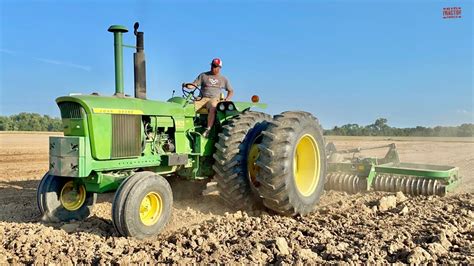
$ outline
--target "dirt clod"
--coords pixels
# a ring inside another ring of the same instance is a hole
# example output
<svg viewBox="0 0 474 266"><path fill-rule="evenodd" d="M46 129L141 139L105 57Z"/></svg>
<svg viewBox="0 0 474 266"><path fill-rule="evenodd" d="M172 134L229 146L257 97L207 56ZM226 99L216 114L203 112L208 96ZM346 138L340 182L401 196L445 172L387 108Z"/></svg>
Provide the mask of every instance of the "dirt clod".
<svg viewBox="0 0 474 266"><path fill-rule="evenodd" d="M314 252L310 249L300 249L298 252L299 257L304 260L314 260L318 258L318 257L317 253Z"/></svg>
<svg viewBox="0 0 474 266"><path fill-rule="evenodd" d="M346 250L346 249L349 245L349 244L344 242L340 242L336 247L337 249L342 251Z"/></svg>
<svg viewBox="0 0 474 266"><path fill-rule="evenodd" d="M413 264L418 264L423 263L432 259L431 255L424 249L420 247L416 247L408 256L408 263Z"/></svg>
<svg viewBox="0 0 474 266"><path fill-rule="evenodd" d="M402 206L401 210L399 212L400 215L404 215L408 214L409 210L407 206Z"/></svg>
<svg viewBox="0 0 474 266"><path fill-rule="evenodd" d="M434 237L434 240L442 245L444 248L449 249L449 246L450 248L452 244L451 243L448 239L446 235L446 231L442 231Z"/></svg>
<svg viewBox="0 0 474 266"><path fill-rule="evenodd" d="M286 240L284 239L286 238L278 237L275 239L275 243L280 253L280 254L284 255L288 255L290 253L288 245Z"/></svg>
<svg viewBox="0 0 474 266"><path fill-rule="evenodd" d="M397 203L401 203L407 200L407 197L405 196L403 192L399 191L400 192L396 192L396 201Z"/></svg>
<svg viewBox="0 0 474 266"><path fill-rule="evenodd" d="M432 243L428 244L428 249L431 255L434 256L444 255L448 252L446 248L442 245L438 243Z"/></svg>
<svg viewBox="0 0 474 266"><path fill-rule="evenodd" d="M71 233L76 232L77 228L78 230L79 224L75 224L71 223L72 224L65 224L59 228L61 229L67 232L67 233Z"/></svg>
<svg viewBox="0 0 474 266"><path fill-rule="evenodd" d="M397 202L397 198L395 196L391 195L389 196L385 196L380 199L378 203L378 210L382 211L382 212L396 207Z"/></svg>

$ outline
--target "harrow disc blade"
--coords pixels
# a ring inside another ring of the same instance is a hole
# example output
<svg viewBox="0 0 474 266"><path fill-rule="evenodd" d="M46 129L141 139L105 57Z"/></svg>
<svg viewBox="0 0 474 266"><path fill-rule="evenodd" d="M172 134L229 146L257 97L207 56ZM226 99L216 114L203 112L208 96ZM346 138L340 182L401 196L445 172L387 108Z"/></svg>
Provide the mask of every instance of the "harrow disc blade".
<svg viewBox="0 0 474 266"><path fill-rule="evenodd" d="M420 177L412 176L388 175L382 174L374 177L373 184L373 189L377 191L397 192L400 191L406 194L415 196L420 195L426 195L424 196L435 195L444 196L446 193L446 186L437 180L424 178Z"/></svg>
<svg viewBox="0 0 474 266"><path fill-rule="evenodd" d="M356 175L340 172L328 173L326 180L325 189L328 190L344 191L353 194L357 193L365 189L366 185L364 181Z"/></svg>

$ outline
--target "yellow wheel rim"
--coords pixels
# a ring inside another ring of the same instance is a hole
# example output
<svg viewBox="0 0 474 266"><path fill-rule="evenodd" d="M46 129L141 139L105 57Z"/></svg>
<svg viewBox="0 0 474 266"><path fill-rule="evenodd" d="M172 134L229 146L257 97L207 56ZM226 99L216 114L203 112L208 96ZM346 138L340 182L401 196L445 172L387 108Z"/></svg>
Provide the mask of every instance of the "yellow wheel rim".
<svg viewBox="0 0 474 266"><path fill-rule="evenodd" d="M259 156L259 153L258 144L252 144L248 155L247 164L248 174L252 183L255 184L256 182L256 175L259 169L259 168L256 163L257 160Z"/></svg>
<svg viewBox="0 0 474 266"><path fill-rule="evenodd" d="M293 173L296 186L299 192L304 196L310 196L315 190L317 186L320 176L320 154L318 145L314 138L310 134L305 134L298 140L295 151L293 163Z"/></svg>
<svg viewBox="0 0 474 266"><path fill-rule="evenodd" d="M68 210L70 211L74 211L79 209L84 203L86 198L86 190L84 186L85 185L78 185L75 186L73 181L68 181L63 187L61 190L60 197L60 201L63 207Z"/></svg>
<svg viewBox="0 0 474 266"><path fill-rule="evenodd" d="M143 224L147 226L150 226L155 224L158 220L162 212L162 208L163 206L161 197L158 193L154 192L149 192L143 199L141 202L140 207L140 219Z"/></svg>

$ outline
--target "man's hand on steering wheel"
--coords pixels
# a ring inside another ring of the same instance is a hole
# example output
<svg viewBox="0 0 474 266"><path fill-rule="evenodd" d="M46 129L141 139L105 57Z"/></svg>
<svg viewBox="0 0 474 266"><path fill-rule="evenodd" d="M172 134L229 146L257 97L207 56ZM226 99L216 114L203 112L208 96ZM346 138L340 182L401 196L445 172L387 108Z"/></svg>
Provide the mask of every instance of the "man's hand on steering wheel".
<svg viewBox="0 0 474 266"><path fill-rule="evenodd" d="M198 88L198 86L197 86L193 83L182 83L182 88L185 88L189 90L193 90Z"/></svg>
<svg viewBox="0 0 474 266"><path fill-rule="evenodd" d="M201 92L198 86L192 83L182 83L182 90L184 98L188 98L191 95L192 100L196 101L200 99L201 97ZM195 93L196 91L200 93L197 96Z"/></svg>

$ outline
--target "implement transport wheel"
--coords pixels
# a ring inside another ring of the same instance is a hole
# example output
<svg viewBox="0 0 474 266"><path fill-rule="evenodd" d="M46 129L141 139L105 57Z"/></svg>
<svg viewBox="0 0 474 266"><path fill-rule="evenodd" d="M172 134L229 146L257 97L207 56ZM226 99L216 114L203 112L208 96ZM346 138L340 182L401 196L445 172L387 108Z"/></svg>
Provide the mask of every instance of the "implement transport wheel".
<svg viewBox="0 0 474 266"><path fill-rule="evenodd" d="M165 178L154 173L145 171L146 172L139 172L127 178L120 186L115 195L112 207L112 217L113 223L118 233L123 236L135 237L141 239L157 235L167 224L171 216L172 205L173 199L171 187Z"/></svg>
<svg viewBox="0 0 474 266"><path fill-rule="evenodd" d="M219 141L215 144L216 150L214 155L215 163L213 167L215 173L214 177L217 182L220 197L231 207L244 210L253 209L262 203L255 188L259 186L256 180L256 174L258 171L258 167L255 163L259 155L258 146L262 139L261 132L267 128L271 116L260 112L247 111L232 119L222 127L222 131L219 135Z"/></svg>
<svg viewBox="0 0 474 266"><path fill-rule="evenodd" d="M324 140L322 134L322 129L317 119L307 112L285 112L276 116L264 132L262 142L259 146L260 150L260 155L257 161L260 170L257 174L257 180L260 184L258 190L265 206L279 213L290 216L299 214L303 215L312 211L318 202L324 187L326 172L326 161Z"/></svg>
<svg viewBox="0 0 474 266"><path fill-rule="evenodd" d="M74 181L73 178L54 176L47 173L40 182L37 189L37 204L44 220L50 222L65 222L73 220L83 220L89 216L96 201L96 193L87 192L84 185Z"/></svg>

